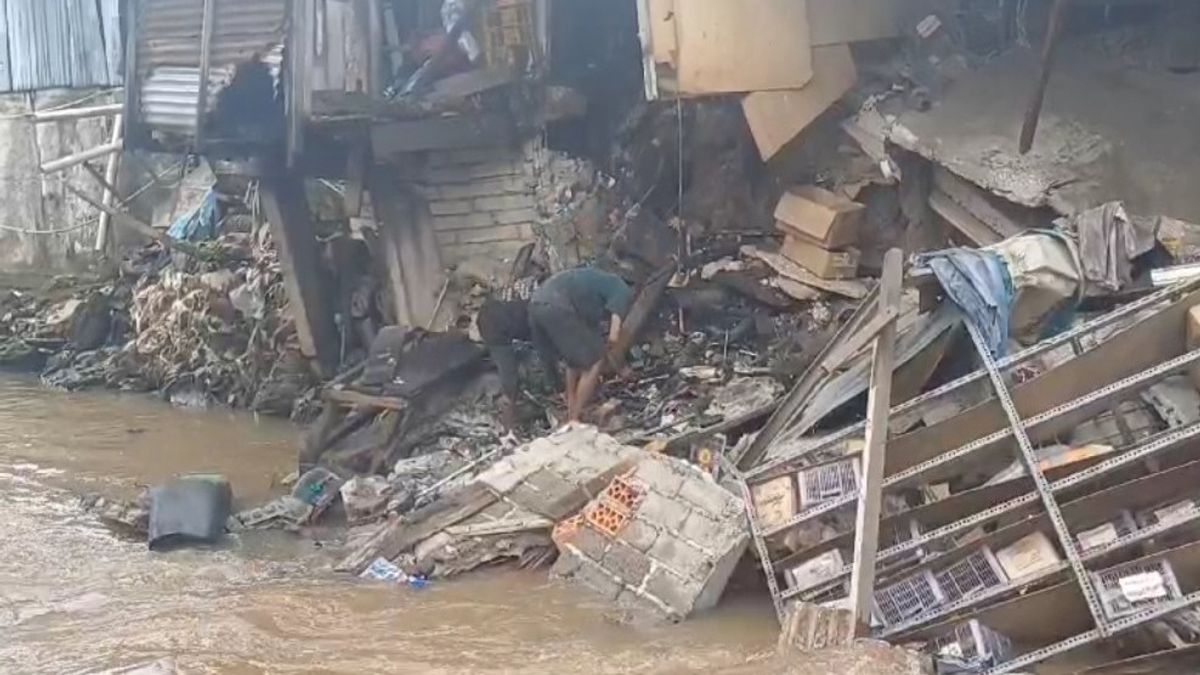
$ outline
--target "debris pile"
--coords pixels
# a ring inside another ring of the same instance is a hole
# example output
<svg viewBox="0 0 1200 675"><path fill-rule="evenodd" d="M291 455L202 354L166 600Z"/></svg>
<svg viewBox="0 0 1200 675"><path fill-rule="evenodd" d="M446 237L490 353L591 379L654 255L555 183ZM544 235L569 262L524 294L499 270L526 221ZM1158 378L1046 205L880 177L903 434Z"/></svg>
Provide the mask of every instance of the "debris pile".
<svg viewBox="0 0 1200 675"><path fill-rule="evenodd" d="M230 232L202 245L203 259L165 251L157 243L136 251L124 261L121 274L115 281L74 286L57 284L30 291L9 291L4 306L3 367L40 371L45 384L70 390L99 387L145 392L154 391L175 404L200 407L217 404L303 419L311 418L315 378L299 349L276 256L266 227L254 232Z"/></svg>

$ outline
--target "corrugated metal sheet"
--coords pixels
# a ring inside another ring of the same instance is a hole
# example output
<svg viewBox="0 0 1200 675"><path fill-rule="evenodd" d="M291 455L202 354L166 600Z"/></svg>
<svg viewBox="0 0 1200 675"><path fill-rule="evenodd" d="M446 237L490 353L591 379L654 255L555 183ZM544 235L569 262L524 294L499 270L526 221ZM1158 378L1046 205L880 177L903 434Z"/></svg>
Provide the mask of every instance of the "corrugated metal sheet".
<svg viewBox="0 0 1200 675"><path fill-rule="evenodd" d="M115 36L119 42L119 30L112 31L119 23L117 3L105 0L98 5L96 0L0 0L4 14L4 26L8 43L7 86L3 91L24 91L57 88L79 88L116 86L121 83L120 68L113 65L110 55L120 50L110 51L109 44ZM6 83L0 75L0 86Z"/></svg>
<svg viewBox="0 0 1200 675"><path fill-rule="evenodd" d="M142 0L137 51L137 69L141 78L140 99L143 122L155 128L182 133L194 131L198 100L203 4L201 0ZM218 91L230 82L237 65L257 58L279 69L287 27L287 0L216 0L210 49L209 105L216 103Z"/></svg>

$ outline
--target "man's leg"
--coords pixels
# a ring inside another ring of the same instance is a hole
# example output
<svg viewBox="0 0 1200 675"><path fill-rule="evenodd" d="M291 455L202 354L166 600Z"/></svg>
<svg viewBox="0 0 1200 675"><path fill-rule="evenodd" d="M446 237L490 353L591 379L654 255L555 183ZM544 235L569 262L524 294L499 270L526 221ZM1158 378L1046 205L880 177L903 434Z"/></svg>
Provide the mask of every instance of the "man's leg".
<svg viewBox="0 0 1200 675"><path fill-rule="evenodd" d="M584 411L588 405L598 386L601 372L604 362L599 361L582 375L579 379L578 386L578 390L575 396L576 407L574 413L570 418L570 421L579 422Z"/></svg>

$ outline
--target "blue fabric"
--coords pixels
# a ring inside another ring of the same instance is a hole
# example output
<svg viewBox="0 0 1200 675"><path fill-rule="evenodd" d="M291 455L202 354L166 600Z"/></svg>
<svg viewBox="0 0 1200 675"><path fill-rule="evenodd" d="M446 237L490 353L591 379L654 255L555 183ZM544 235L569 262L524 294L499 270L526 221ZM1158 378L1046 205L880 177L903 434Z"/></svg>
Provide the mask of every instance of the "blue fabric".
<svg viewBox="0 0 1200 675"><path fill-rule="evenodd" d="M952 249L922 255L920 261L932 270L948 295L982 334L995 358L1003 357L1007 350L1012 303L1014 298L1011 279L1003 259L995 252L970 249Z"/></svg>
<svg viewBox="0 0 1200 675"><path fill-rule="evenodd" d="M188 241L205 241L215 239L217 235L218 218L217 197L216 192L210 189L207 193L202 203L194 210L187 214L181 216L173 222L168 231L168 235L175 240Z"/></svg>

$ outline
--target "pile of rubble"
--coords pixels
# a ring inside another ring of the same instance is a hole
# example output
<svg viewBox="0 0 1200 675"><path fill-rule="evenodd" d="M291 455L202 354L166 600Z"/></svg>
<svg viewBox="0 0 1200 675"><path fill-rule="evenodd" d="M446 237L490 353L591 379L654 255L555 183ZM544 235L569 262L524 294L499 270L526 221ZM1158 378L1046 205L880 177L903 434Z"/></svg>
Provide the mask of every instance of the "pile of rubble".
<svg viewBox="0 0 1200 675"><path fill-rule="evenodd" d="M266 227L253 232L229 232L199 245L202 257L169 252L156 243L133 253L123 261L120 274L114 281L77 285L59 280L47 287L25 291L9 290L4 305L0 366L40 372L44 384L70 390L98 387L144 392L154 391L175 404L190 406L224 405L280 415L310 418L316 379L301 354L283 288L282 275Z"/></svg>

